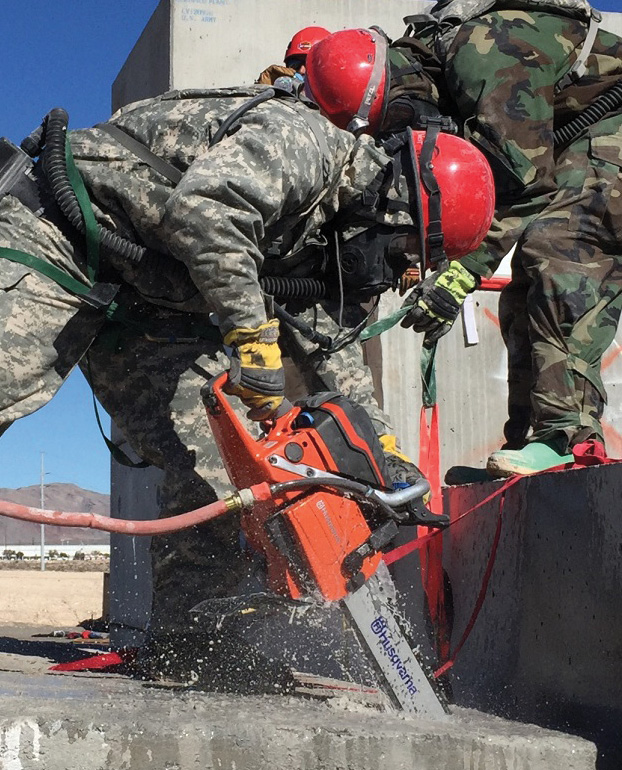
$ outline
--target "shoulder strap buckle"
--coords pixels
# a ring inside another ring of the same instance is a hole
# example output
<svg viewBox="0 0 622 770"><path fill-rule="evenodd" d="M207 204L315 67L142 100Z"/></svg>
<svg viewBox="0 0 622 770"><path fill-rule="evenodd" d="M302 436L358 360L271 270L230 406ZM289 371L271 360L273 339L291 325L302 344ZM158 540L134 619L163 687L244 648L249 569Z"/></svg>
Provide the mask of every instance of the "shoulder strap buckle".
<svg viewBox="0 0 622 770"><path fill-rule="evenodd" d="M555 84L554 91L557 94L570 85L575 83L583 77L587 70L586 62L592 50L602 18L602 14L597 9L592 9L587 33L583 44L574 63L565 75Z"/></svg>
<svg viewBox="0 0 622 770"><path fill-rule="evenodd" d="M121 285L101 282L93 284L90 290L81 296L85 303L96 309L101 309L110 307L120 288Z"/></svg>

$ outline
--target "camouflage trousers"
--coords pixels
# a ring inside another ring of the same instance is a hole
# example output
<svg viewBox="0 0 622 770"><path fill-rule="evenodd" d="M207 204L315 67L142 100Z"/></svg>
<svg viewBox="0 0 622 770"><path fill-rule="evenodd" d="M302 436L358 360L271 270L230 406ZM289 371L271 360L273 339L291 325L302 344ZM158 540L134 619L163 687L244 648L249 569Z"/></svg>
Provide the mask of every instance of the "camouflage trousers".
<svg viewBox="0 0 622 770"><path fill-rule="evenodd" d="M502 293L500 301L501 330L508 350L509 374L508 421L505 426L506 446L512 448L522 446L531 427L531 440L559 440L562 450L589 438L603 439L601 422L606 396L600 372L602 356L614 339L622 307L622 119L618 116L599 122L561 153L558 160L557 191L543 212L529 224L517 245L512 262L512 280Z"/></svg>
<svg viewBox="0 0 622 770"><path fill-rule="evenodd" d="M108 326L104 311L92 308L38 271L0 258L0 434L16 420L35 411L51 399L77 363L81 366L97 397L132 448L143 459L164 472L159 495L160 515L165 516L200 507L232 491L211 434L199 392L206 379L228 368L228 360L217 340L193 336L189 316L144 303L130 291L130 313L140 316L142 326ZM229 595L245 574L249 564L240 546L239 523L232 516L174 535L152 539L154 586L153 629L175 628L187 621L189 608L208 597ZM375 401L371 376L362 359L361 346L354 344L329 357L314 353L311 346L295 332L283 334L287 351L288 395L292 398L316 390L339 390L367 408L379 433L389 432L388 420ZM0 246L31 253L85 282L84 260L57 226L34 215L9 195L0 201ZM325 309L315 307L302 314L322 332L335 336L338 326Z"/></svg>

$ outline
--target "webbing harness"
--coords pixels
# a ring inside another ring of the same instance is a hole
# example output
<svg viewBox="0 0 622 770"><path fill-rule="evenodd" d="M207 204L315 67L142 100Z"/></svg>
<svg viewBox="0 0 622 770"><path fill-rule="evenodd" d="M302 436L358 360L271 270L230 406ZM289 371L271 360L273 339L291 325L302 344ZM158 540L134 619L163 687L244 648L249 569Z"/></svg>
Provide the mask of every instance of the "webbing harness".
<svg viewBox="0 0 622 770"><path fill-rule="evenodd" d="M96 309L106 309L106 320L116 321L130 328L140 329L140 325L130 320L123 309L114 300L120 286L115 284L96 281L99 268L100 245L97 225L88 194L83 181L76 167L68 139L66 139L65 152L68 176L84 218L87 260L87 277L84 282L79 280L60 268L34 255L18 250L0 246L0 257L25 266L47 277L74 295L79 297L88 305ZM149 462L134 462L115 444L105 435L98 410L95 394L92 392L96 421L104 442L115 460L122 465L133 468L149 468ZM90 363L87 352L86 361L90 379Z"/></svg>
<svg viewBox="0 0 622 770"><path fill-rule="evenodd" d="M433 169L433 155L437 138L441 130L447 127L446 118L426 118L426 133L419 157L415 151L411 128L392 136L383 142L383 148L392 159L389 165L381 169L363 192L361 199L363 207L375 213L377 221L384 221L380 206L381 199L385 210L389 211L407 211L416 225L419 237L421 258L421 275L424 276L426 255L434 269L442 271L448 263L445 251L441 217L441 191ZM380 196L392 182L399 195L400 178L404 170L411 175L409 202L391 200L385 195ZM422 202L420 193L422 185L428 194L428 221L427 232L424 223ZM408 160L404 169L403 154L407 155Z"/></svg>
<svg viewBox="0 0 622 770"><path fill-rule="evenodd" d="M76 166L68 139L65 140L65 155L68 176L82 213L85 225L86 254L87 258L86 263L87 279L83 282L75 278L56 266L48 263L39 257L6 247L0 248L0 257L26 266L48 277L71 293L80 297L88 304L96 308L107 308L107 317L112 319L119 307L113 300L119 288L117 284L97 283L97 277L99 270L100 246L97 225L87 190Z"/></svg>
<svg viewBox="0 0 622 770"><path fill-rule="evenodd" d="M422 347L420 361L420 369L422 392L422 404L420 412L420 429L418 466L429 482L431 490L430 510L437 515L443 514L444 510L441 482L439 414L437 398L435 362L437 342L429 348ZM444 574L442 561L443 551L443 534L429 540L421 550L420 556L422 583L434 636L435 645L439 660L443 663L449 658L450 643L445 600ZM417 535L421 536L430 532L427 528L417 527ZM428 411L430 411L430 419L428 423Z"/></svg>
<svg viewBox="0 0 622 770"><path fill-rule="evenodd" d="M416 59L409 59L402 51L395 48L389 48L389 58L391 65L391 87L402 89L406 94L418 84L418 78L414 77L423 71L423 65Z"/></svg>

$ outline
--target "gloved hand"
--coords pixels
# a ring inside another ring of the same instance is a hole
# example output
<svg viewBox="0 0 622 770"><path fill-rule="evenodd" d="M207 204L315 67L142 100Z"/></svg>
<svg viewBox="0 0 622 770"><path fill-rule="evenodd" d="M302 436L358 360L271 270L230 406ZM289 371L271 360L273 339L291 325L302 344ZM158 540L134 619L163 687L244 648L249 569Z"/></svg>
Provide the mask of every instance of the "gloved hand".
<svg viewBox="0 0 622 770"><path fill-rule="evenodd" d="M424 346L429 347L450 330L468 294L477 288L479 279L461 265L460 261L452 261L447 269L441 273L434 273L419 284L404 301L403 306L412 305L412 309L402 318L401 327L412 327L415 332L425 332Z"/></svg>
<svg viewBox="0 0 622 770"><path fill-rule="evenodd" d="M416 465L398 449L395 436L387 434L378 437L383 448L392 484L406 484L411 486L419 480L425 477ZM420 499L415 499L393 510L393 518L400 525L421 525L429 527L441 528L449 525L449 517L444 514L433 513L426 507L430 502L432 495L429 491Z"/></svg>
<svg viewBox="0 0 622 770"><path fill-rule="evenodd" d="M389 472L392 483L405 483L410 486L420 479L425 478L423 474L415 464L404 454L397 448L397 440L395 436L390 434L386 434L379 437L379 440L383 449ZM430 493L426 493L423 500L426 505L430 498Z"/></svg>
<svg viewBox="0 0 622 770"><path fill-rule="evenodd" d="M225 336L224 343L234 348L228 379L223 388L226 393L238 396L250 410L247 415L250 419L260 421L269 418L283 401L285 380L284 372L281 361L281 354L278 342L279 326L278 320L272 319L255 329L243 328L234 329Z"/></svg>
<svg viewBox="0 0 622 770"><path fill-rule="evenodd" d="M292 68L280 65L271 65L261 72L256 82L258 84L269 85L273 85L278 78L284 76L293 77L297 72Z"/></svg>

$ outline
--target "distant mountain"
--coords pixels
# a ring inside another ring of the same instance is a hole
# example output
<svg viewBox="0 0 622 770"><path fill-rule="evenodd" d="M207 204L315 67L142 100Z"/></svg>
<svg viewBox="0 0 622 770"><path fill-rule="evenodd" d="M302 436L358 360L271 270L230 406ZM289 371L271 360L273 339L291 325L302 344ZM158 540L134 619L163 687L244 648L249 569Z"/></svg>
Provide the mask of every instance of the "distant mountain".
<svg viewBox="0 0 622 770"><path fill-rule="evenodd" d="M94 513L110 516L110 496L83 489L73 484L61 483L51 483L44 486L44 507L51 510L77 512ZM45 543L52 545L109 544L109 534L88 528L74 528L45 525ZM40 543L40 524L22 521L0 516L0 553L5 545L24 545ZM40 485L35 485L16 489L0 488L0 500L11 502L36 508L40 508Z"/></svg>

